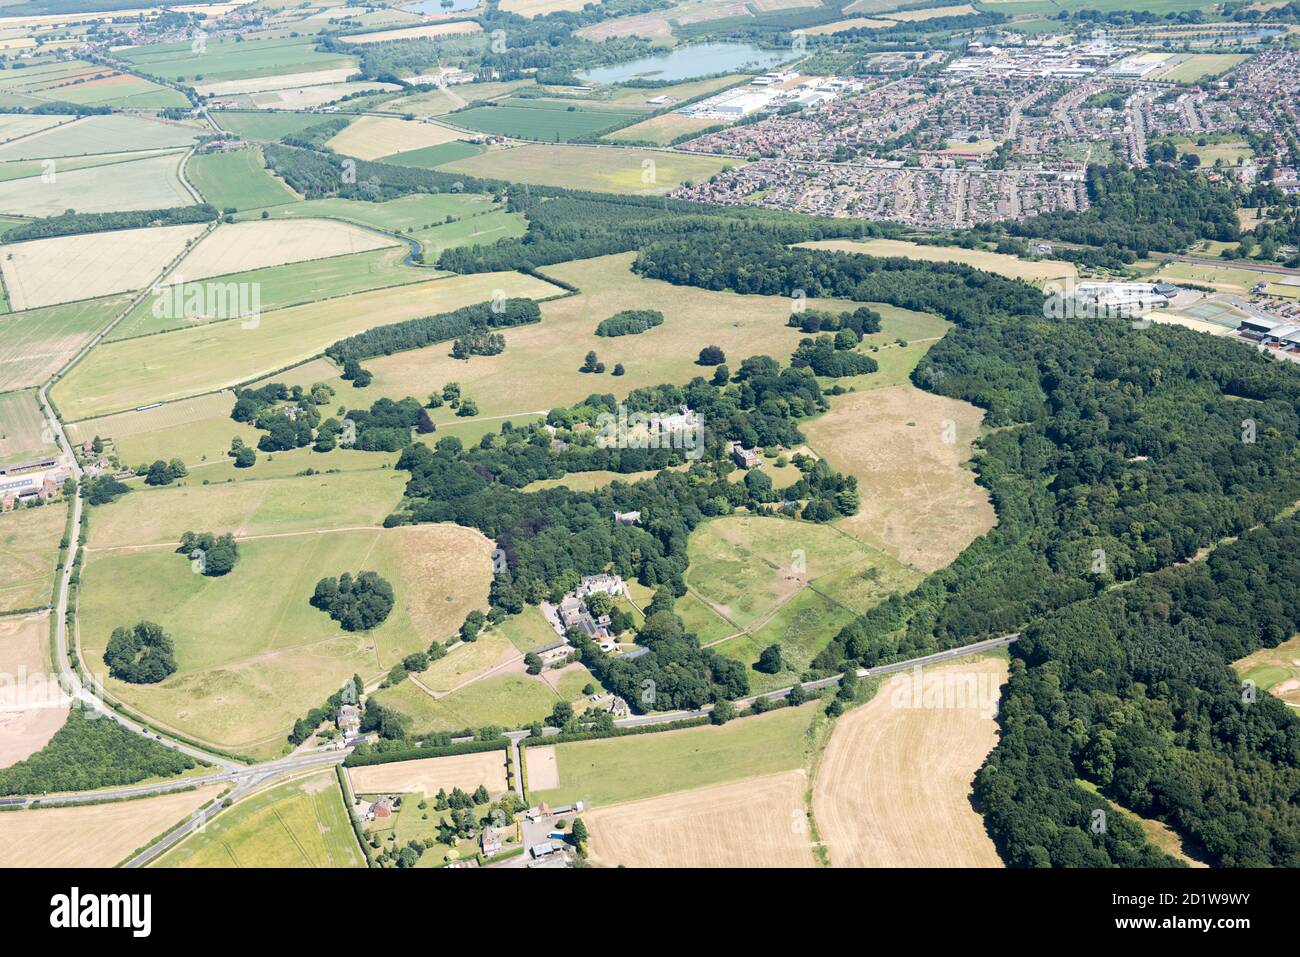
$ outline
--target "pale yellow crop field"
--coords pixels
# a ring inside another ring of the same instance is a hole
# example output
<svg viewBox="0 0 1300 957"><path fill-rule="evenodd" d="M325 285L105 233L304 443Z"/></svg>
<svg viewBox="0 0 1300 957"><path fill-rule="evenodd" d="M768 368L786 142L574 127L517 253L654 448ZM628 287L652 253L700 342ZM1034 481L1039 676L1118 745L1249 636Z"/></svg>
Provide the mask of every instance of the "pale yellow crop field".
<svg viewBox="0 0 1300 957"><path fill-rule="evenodd" d="M655 867L813 867L814 861L803 803L806 775L799 769L597 809L583 815L590 835L589 850L593 862L604 866Z"/></svg>
<svg viewBox="0 0 1300 957"><path fill-rule="evenodd" d="M17 243L6 247L0 266L13 309L17 311L47 305L93 298L145 287L155 280L165 266L206 229L201 223L50 238Z"/></svg>
<svg viewBox="0 0 1300 957"><path fill-rule="evenodd" d="M838 719L815 779L813 807L815 820L828 849L833 867L998 867L1002 864L980 816L969 802L973 777L997 741L998 729L995 718L999 688L1008 673L1005 659L985 658L924 669L918 686L910 672L888 680L870 702Z"/></svg>
<svg viewBox="0 0 1300 957"><path fill-rule="evenodd" d="M387 117L363 116L352 123L330 140L328 145L338 153L364 160L372 160L395 153L419 149L462 139L466 135L436 123L405 120Z"/></svg>
<svg viewBox="0 0 1300 957"><path fill-rule="evenodd" d="M222 224L195 246L179 265L172 278L180 275L187 282L262 268L362 252L395 245L395 240L375 232L337 221L304 219L286 220L268 219Z"/></svg>
<svg viewBox="0 0 1300 957"><path fill-rule="evenodd" d="M428 797L434 795L441 789L450 793L456 787L470 794L482 784L494 798L508 790L506 775L505 750L501 749L473 754L428 758L358 767L347 769L353 792L358 794L421 793Z"/></svg>
<svg viewBox="0 0 1300 957"><path fill-rule="evenodd" d="M179 166L185 154L179 151L126 162L118 162L67 171L59 170L57 160L45 160L52 175L35 175L0 183L0 212L33 217L46 217L60 214L71 208L80 213L94 213L160 209L192 205L196 200L180 179Z"/></svg>
<svg viewBox="0 0 1300 957"><path fill-rule="evenodd" d="M476 21L457 21L448 23L435 23L362 34L352 34L342 38L348 42L360 45L439 36L468 34L481 32L482 28Z"/></svg>
<svg viewBox="0 0 1300 957"><path fill-rule="evenodd" d="M29 809L0 814L0 867L113 867L157 836L173 827L221 792L223 785L212 785L198 789L136 800L78 807Z"/></svg>
<svg viewBox="0 0 1300 957"><path fill-rule="evenodd" d="M972 250L949 246L932 246L891 239L872 239L863 241L841 240L823 240L797 244L801 247L863 254L881 257L899 257L931 262L949 262L960 263L1009 277L1034 282L1078 277L1074 264L1058 260L1023 260L1014 256L982 250Z"/></svg>
<svg viewBox="0 0 1300 957"><path fill-rule="evenodd" d="M854 393L833 398L831 411L803 427L811 447L833 467L858 477L861 502L859 513L837 522L840 529L921 571L932 572L949 564L968 544L995 524L996 514L985 489L976 484L974 473L966 467L984 412L967 403L921 391L909 384Z"/></svg>
<svg viewBox="0 0 1300 957"><path fill-rule="evenodd" d="M337 83L346 81L357 73L356 69L351 67L331 69L290 74L196 84L195 89L202 95L224 96L254 93L269 90Z"/></svg>

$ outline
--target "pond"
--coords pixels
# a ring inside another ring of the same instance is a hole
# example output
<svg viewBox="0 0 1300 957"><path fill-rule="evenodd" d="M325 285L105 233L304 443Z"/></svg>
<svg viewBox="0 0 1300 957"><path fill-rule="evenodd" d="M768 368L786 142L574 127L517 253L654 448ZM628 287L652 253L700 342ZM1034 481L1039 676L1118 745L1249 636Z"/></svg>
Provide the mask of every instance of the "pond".
<svg viewBox="0 0 1300 957"><path fill-rule="evenodd" d="M621 64L597 68L577 74L584 82L600 84L616 83L634 79L658 80L676 82L726 72L765 72L782 63L795 58L795 53L788 49L764 49L748 43L732 42L717 42L686 46L657 55L645 57Z"/></svg>

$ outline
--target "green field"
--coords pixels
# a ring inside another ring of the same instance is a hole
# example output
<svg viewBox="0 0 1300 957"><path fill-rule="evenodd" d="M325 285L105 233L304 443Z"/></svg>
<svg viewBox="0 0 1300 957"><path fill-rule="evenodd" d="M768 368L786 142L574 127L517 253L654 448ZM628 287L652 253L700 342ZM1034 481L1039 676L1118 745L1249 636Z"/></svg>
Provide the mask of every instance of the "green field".
<svg viewBox="0 0 1300 957"><path fill-rule="evenodd" d="M514 272L459 276L335 298L326 302L275 311L263 315L254 327L245 322L221 322L103 345L92 352L54 387L55 400L67 420L74 421L228 387L289 367L318 354L333 341L375 326L445 311L490 300L498 289L508 296L549 297L559 292L557 286Z"/></svg>
<svg viewBox="0 0 1300 957"><path fill-rule="evenodd" d="M392 688L376 693L375 699L410 716L416 732L447 732L493 724L513 729L546 718L560 698L541 678L517 674L508 674L483 678L442 698L435 699L408 680Z"/></svg>
<svg viewBox="0 0 1300 957"><path fill-rule="evenodd" d="M269 218L336 218L393 232L402 232L430 228L444 222L448 216L462 218L492 210L494 205L487 196L443 193L409 195L381 203L342 199L313 200L272 207L267 210ZM243 220L261 218L261 209L242 213L237 219Z"/></svg>
<svg viewBox="0 0 1300 957"><path fill-rule="evenodd" d="M248 283L257 285L261 308L264 312L366 291L432 279L428 271L402 264L410 250L404 245L359 253L249 271L186 284L186 296L196 286L203 287L205 300L210 289L220 289L231 283ZM144 298L129 315L116 325L105 341L111 342L174 329L190 328L212 320L197 318L154 315L155 297Z"/></svg>
<svg viewBox="0 0 1300 957"><path fill-rule="evenodd" d="M402 529L352 528L240 538L238 563L230 574L215 578L193 573L188 559L171 547L91 552L83 573L79 629L83 658L91 672L103 672L102 651L113 628L139 620L142 608L174 638L178 671L157 685L131 685L107 677L108 692L165 726L223 747L253 753L278 753L294 720L323 701L354 673L370 681L434 639L452 635L470 609L484 606L490 574L490 544L475 532L453 526L427 525ZM347 633L325 613L309 605L313 589L320 578L371 569L392 583L398 600L384 623L364 634ZM222 533L233 527L205 517L193 527Z"/></svg>
<svg viewBox="0 0 1300 957"><path fill-rule="evenodd" d="M192 145L197 136L197 130L133 116L115 114L88 116L41 135L14 141L0 146L0 161L50 158L151 150Z"/></svg>
<svg viewBox="0 0 1300 957"><path fill-rule="evenodd" d="M198 476L184 483L155 489L143 486L109 504L90 509L88 545L93 549L146 545L164 545L177 541L185 530L233 531L242 536L273 535L357 526L375 526L400 502L406 480L403 474L387 468L362 472L344 472L261 481L240 481L203 486ZM338 456L368 454L336 449Z"/></svg>
<svg viewBox="0 0 1300 957"><path fill-rule="evenodd" d="M1165 72L1156 74L1159 79L1167 82L1193 84L1222 74L1248 59L1247 54L1225 54L1197 53Z"/></svg>
<svg viewBox="0 0 1300 957"><path fill-rule="evenodd" d="M237 42L235 37L215 36L207 38L207 51L198 57L192 52L191 41L137 47L121 51L116 54L143 72L166 79L193 83L203 76L201 83L207 83L336 69L354 65L354 58L340 54L317 52L315 37L300 37Z"/></svg>
<svg viewBox="0 0 1300 957"><path fill-rule="evenodd" d="M212 115L220 127L248 140L276 141L289 134L300 132L308 127L323 122L320 114L267 111L239 111L224 110L213 111Z"/></svg>
<svg viewBox="0 0 1300 957"><path fill-rule="evenodd" d="M129 298L117 296L46 307L0 316L0 391L39 385L60 368L102 327L127 305Z"/></svg>
<svg viewBox="0 0 1300 957"><path fill-rule="evenodd" d="M380 161L392 164L430 169L455 160L463 159L481 154L486 148L480 145L457 140L450 142L382 157Z"/></svg>
<svg viewBox="0 0 1300 957"><path fill-rule="evenodd" d="M128 74L121 74L108 79L50 90L45 93L57 100L93 106L107 106L125 109L160 110L172 107L188 108L190 103L183 93L145 79Z"/></svg>
<svg viewBox="0 0 1300 957"><path fill-rule="evenodd" d="M10 611L47 606L50 602L60 542L67 522L67 511L62 503L18 510L0 514L0 611Z"/></svg>
<svg viewBox="0 0 1300 957"><path fill-rule="evenodd" d="M192 156L186 167L186 173L191 182L208 202L222 210L229 209L241 210L292 202L297 199L280 181L267 171L257 149L245 149L230 153L214 153Z"/></svg>
<svg viewBox="0 0 1300 957"><path fill-rule="evenodd" d="M458 112L447 118L455 126L513 138L560 142L579 137L585 137L632 122L643 115L641 110L625 111L560 101L512 98L493 106L476 107Z"/></svg>
<svg viewBox="0 0 1300 957"><path fill-rule="evenodd" d="M37 400L35 390L0 393L0 467L57 451Z"/></svg>
<svg viewBox="0 0 1300 957"><path fill-rule="evenodd" d="M745 161L730 157L718 157L616 147L596 147L532 144L504 149L492 150L479 156L446 164L443 171L526 183L627 194L663 194L687 182L701 182L725 168L743 165Z"/></svg>
<svg viewBox="0 0 1300 957"><path fill-rule="evenodd" d="M363 867L366 862L351 825L335 773L329 770L291 781L245 799L221 813L201 831L190 836L160 858L155 866L199 868L258 867L262 868Z"/></svg>
<svg viewBox="0 0 1300 957"><path fill-rule="evenodd" d="M819 705L811 702L799 708L785 708L760 716L742 718L721 727L707 727L556 745L560 785L557 789L531 792L531 799L557 806L578 800L599 807L802 767L811 744L808 731Z"/></svg>
<svg viewBox="0 0 1300 957"><path fill-rule="evenodd" d="M166 208L192 205L196 200L180 179L179 171L183 156L179 153L170 153L58 173L52 183L33 178L12 180L0 184L0 212L35 217L54 216L74 207L78 212L93 213Z"/></svg>
<svg viewBox="0 0 1300 957"><path fill-rule="evenodd" d="M415 232L410 235L421 243L426 263L435 263L443 250L463 246L489 245L501 239L522 237L528 229L523 214L496 210Z"/></svg>

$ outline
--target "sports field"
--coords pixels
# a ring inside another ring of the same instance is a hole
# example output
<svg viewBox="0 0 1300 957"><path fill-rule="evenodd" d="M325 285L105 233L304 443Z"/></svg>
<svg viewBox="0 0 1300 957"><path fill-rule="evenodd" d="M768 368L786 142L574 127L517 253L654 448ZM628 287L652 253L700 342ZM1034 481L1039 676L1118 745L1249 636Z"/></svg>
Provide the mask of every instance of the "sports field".
<svg viewBox="0 0 1300 957"><path fill-rule="evenodd" d="M453 114L447 120L458 126L478 131L521 139L558 142L589 135L631 122L642 115L641 111L622 111L579 102L520 98L501 101L498 105L477 107Z"/></svg>
<svg viewBox="0 0 1300 957"><path fill-rule="evenodd" d="M872 239L863 241L843 240L823 240L797 244L801 247L858 253L883 257L898 257L934 262L956 262L1009 277L1033 282L1078 277L1074 264L1057 260L1022 260L1014 256L981 250L971 250L958 247L923 245L905 241L885 239Z"/></svg>
<svg viewBox="0 0 1300 957"><path fill-rule="evenodd" d="M186 167L186 174L205 200L221 210L231 208L239 210L291 202L296 198L283 183L268 172L262 162L260 151L254 148L227 153L212 153L192 156Z"/></svg>
<svg viewBox="0 0 1300 957"><path fill-rule="evenodd" d="M1248 59L1246 54L1227 54L1197 53L1161 73L1156 73L1155 78L1168 82L1190 84L1217 77Z"/></svg>
<svg viewBox="0 0 1300 957"><path fill-rule="evenodd" d="M221 224L194 247L178 266L173 277L182 276L187 280L198 280L312 260L318 260L374 250L394 245L397 240L348 224L327 220L301 220L292 222L270 219Z"/></svg>
<svg viewBox="0 0 1300 957"><path fill-rule="evenodd" d="M363 867L365 860L344 807L343 796L333 770L327 770L279 785L245 799L217 815L201 832L190 836L160 858L154 866L198 868L270 868Z"/></svg>
<svg viewBox="0 0 1300 957"><path fill-rule="evenodd" d="M346 127L327 143L335 152L365 160L371 160L390 155L442 144L462 139L464 134L439 124L405 120L387 117L363 116Z"/></svg>
<svg viewBox="0 0 1300 957"><path fill-rule="evenodd" d="M491 299L498 289L508 296L542 297L556 294L558 288L516 272L466 275L345 296L317 304L289 308L265 314L256 322L222 322L104 345L94 351L54 387L56 401L67 420L77 420L223 388L266 375L313 357L334 341L370 327L436 313Z"/></svg>
<svg viewBox="0 0 1300 957"><path fill-rule="evenodd" d="M54 572L67 519L67 509L60 503L33 508L26 508L0 514L0 612L48 606L50 602L54 583Z"/></svg>
<svg viewBox="0 0 1300 957"><path fill-rule="evenodd" d="M164 267L205 230L202 224L189 224L40 239L9 245L0 266L13 309L19 310L100 297L125 291L141 289L155 280Z"/></svg>
<svg viewBox="0 0 1300 957"><path fill-rule="evenodd" d="M918 678L909 672L886 681L870 702L838 718L814 780L814 816L835 867L998 867L1001 862L979 814L969 803L975 773L997 741L996 711L1000 686L1008 674L1005 658L988 657L927 668Z"/></svg>
<svg viewBox="0 0 1300 957"><path fill-rule="evenodd" d="M589 852L592 864L611 867L811 867L815 865L804 807L805 773L799 769L602 808L583 815L589 834Z"/></svg>
<svg viewBox="0 0 1300 957"><path fill-rule="evenodd" d="M699 787L802 768L811 740L807 731L818 706L813 702L797 708L783 708L766 714L736 720L718 728L713 726L556 745L559 787L553 790L533 790L529 797L556 806L579 800L598 808Z"/></svg>
<svg viewBox="0 0 1300 957"><path fill-rule="evenodd" d="M223 785L210 785L199 789L135 800L67 808L58 807L13 811L0 815L0 866L13 867L112 868L184 819L223 791Z"/></svg>
<svg viewBox="0 0 1300 957"><path fill-rule="evenodd" d="M101 328L127 305L127 297L112 297L53 306L0 316L0 391L39 385L60 368Z"/></svg>
<svg viewBox="0 0 1300 957"><path fill-rule="evenodd" d="M997 516L985 490L976 484L974 474L966 465L983 417L983 411L966 403L925 392L909 384L834 397L830 412L803 427L810 446L834 466L858 477L860 512L836 523L839 528L908 565L925 572L935 571L950 563L970 542L993 526Z"/></svg>
<svg viewBox="0 0 1300 957"><path fill-rule="evenodd" d="M744 161L729 157L701 156L626 148L531 144L490 151L479 156L446 164L442 170L481 177L505 179L510 181L627 194L663 194L685 183L703 181L727 166L743 165Z"/></svg>
<svg viewBox="0 0 1300 957"><path fill-rule="evenodd" d="M500 750L396 762L351 768L347 771L353 792L357 794L419 793L432 797L441 789L449 793L456 787L470 794L482 784L494 798L507 790L505 748Z"/></svg>
<svg viewBox="0 0 1300 957"><path fill-rule="evenodd" d="M130 685L108 678L108 691L166 726L224 747L261 753L280 748L293 722L337 690L354 673L373 680L406 655L453 634L471 608L484 608L491 571L489 542L475 531L455 526L429 525L390 529L356 527L246 538L244 528L206 515L192 526L219 533L234 530L239 536L239 561L232 572L217 579L192 573L189 561L170 544L154 548L91 552L84 571L80 607L80 636L84 660L91 671L102 671L102 650L113 627L139 619L142 608L174 637L178 672L158 685ZM351 634L308 602L319 579L362 570L375 570L393 584L397 603L388 618L371 632ZM296 480L305 493L320 496L310 481Z"/></svg>
<svg viewBox="0 0 1300 957"><path fill-rule="evenodd" d="M56 450L52 435L42 413L34 390L0 393L0 466L32 459Z"/></svg>
<svg viewBox="0 0 1300 957"><path fill-rule="evenodd" d="M84 213L158 209L192 205L196 200L179 178L179 170L183 154L173 153L125 162L107 164L56 174L52 182L33 178L13 180L0 184L0 212L35 217L53 216L73 208Z"/></svg>

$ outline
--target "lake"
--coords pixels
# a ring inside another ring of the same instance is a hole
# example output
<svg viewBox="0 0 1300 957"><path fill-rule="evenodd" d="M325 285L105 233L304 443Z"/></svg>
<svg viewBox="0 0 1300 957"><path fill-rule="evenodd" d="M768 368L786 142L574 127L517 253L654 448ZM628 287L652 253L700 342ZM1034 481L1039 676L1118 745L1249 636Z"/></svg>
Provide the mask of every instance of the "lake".
<svg viewBox="0 0 1300 957"><path fill-rule="evenodd" d="M796 58L794 52L788 49L765 49L747 43L731 42L719 42L685 46L665 53L611 66L595 68L578 74L585 83L610 84L635 79L643 79L679 82L719 73L740 72L766 72L779 64Z"/></svg>

